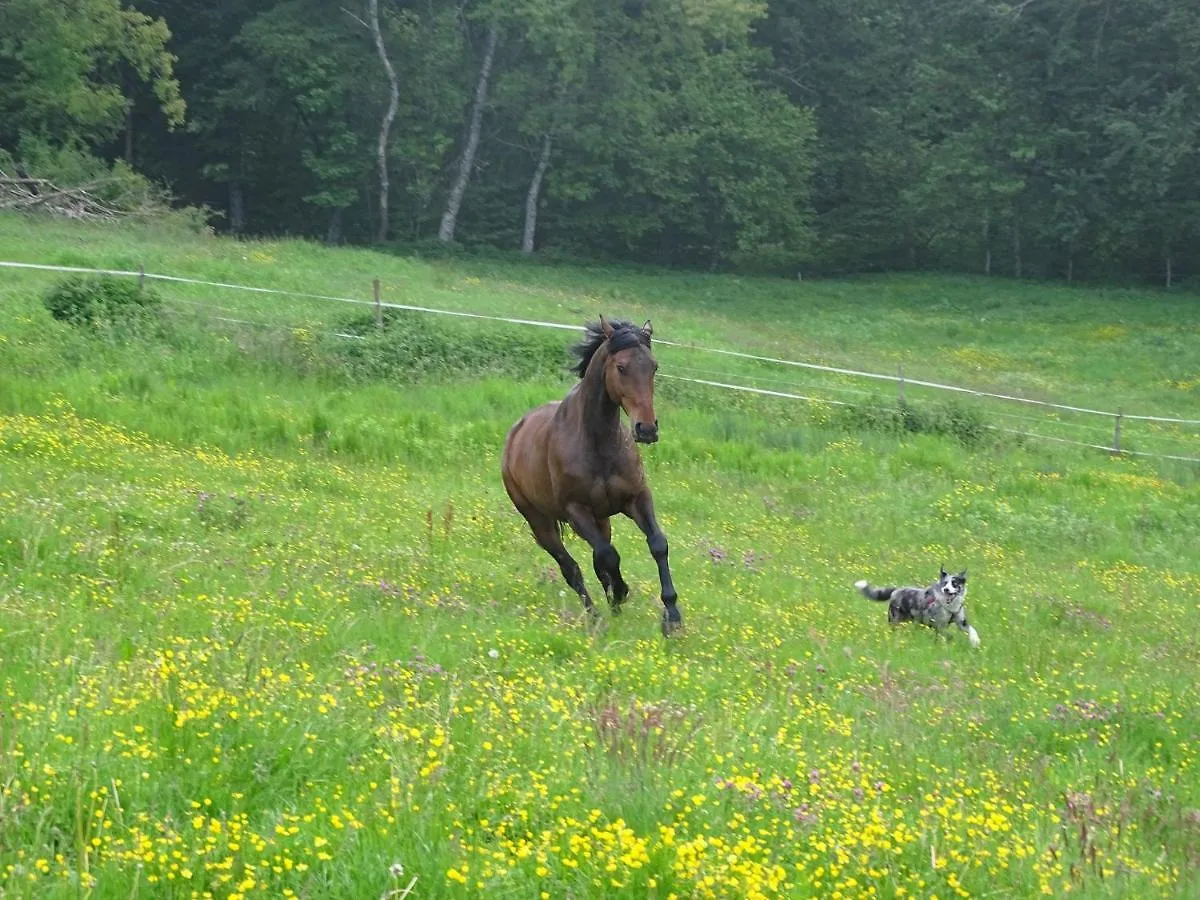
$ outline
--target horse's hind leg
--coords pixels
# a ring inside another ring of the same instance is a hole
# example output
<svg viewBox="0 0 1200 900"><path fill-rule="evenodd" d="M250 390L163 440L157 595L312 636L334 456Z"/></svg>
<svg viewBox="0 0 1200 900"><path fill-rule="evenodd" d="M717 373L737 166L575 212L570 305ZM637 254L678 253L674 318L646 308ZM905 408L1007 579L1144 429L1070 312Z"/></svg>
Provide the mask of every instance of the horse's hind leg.
<svg viewBox="0 0 1200 900"><path fill-rule="evenodd" d="M594 616L595 608L584 582L582 572L578 564L568 551L562 541L557 521L533 509L518 505L518 509L527 520L537 543L557 562L564 580L580 597L586 610Z"/></svg>
<svg viewBox="0 0 1200 900"><path fill-rule="evenodd" d="M599 550L593 549L593 568L604 589L611 608L614 613L619 613L621 605L627 597L629 589L620 572L619 565L619 555L615 565L610 569L606 566L606 562L611 563L611 559L606 560ZM597 519L596 525L601 538L604 543L611 547L611 523L609 519Z"/></svg>
<svg viewBox="0 0 1200 900"><path fill-rule="evenodd" d="M613 581L608 569L597 551L593 548L593 569L605 592L607 598L611 606L613 602L612 592L613 588ZM611 529L608 520L599 523L601 532L606 540L610 540Z"/></svg>

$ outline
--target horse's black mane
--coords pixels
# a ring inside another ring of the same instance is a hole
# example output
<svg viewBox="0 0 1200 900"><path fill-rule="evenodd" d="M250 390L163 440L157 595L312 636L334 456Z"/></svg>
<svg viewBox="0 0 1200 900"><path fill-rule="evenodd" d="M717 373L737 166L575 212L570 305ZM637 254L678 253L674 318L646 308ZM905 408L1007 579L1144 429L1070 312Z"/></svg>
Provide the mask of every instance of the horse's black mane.
<svg viewBox="0 0 1200 900"><path fill-rule="evenodd" d="M579 361L570 368L579 378L583 377L591 360L597 351L606 341L605 332L600 322L589 322L585 327L585 335L582 341L570 349L572 353ZM608 320L612 330L612 336L609 340L611 352L617 352L639 345L650 346L650 339L641 328L626 320Z"/></svg>

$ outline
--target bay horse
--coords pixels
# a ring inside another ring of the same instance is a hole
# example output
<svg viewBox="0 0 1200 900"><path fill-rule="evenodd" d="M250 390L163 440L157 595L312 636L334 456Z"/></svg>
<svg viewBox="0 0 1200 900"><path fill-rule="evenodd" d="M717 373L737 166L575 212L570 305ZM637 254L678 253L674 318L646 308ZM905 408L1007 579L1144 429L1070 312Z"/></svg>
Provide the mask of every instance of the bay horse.
<svg viewBox="0 0 1200 900"><path fill-rule="evenodd" d="M651 322L638 327L628 321L609 321L603 317L586 326L583 340L572 349L578 361L572 368L580 380L562 400L545 404L526 413L507 433L501 464L503 482L511 501L528 523L538 544L556 561L563 576L593 617L597 614L578 564L563 545L562 526L567 523L593 549L593 567L615 615L630 591L620 572L620 556L612 544L610 518L620 512L632 519L643 532L658 569L663 607L662 630L666 636L683 625L668 564L668 542L656 519L653 501L636 443L656 443L660 432L653 405L654 378L658 365L651 353ZM622 409L630 417L632 430L622 422Z"/></svg>

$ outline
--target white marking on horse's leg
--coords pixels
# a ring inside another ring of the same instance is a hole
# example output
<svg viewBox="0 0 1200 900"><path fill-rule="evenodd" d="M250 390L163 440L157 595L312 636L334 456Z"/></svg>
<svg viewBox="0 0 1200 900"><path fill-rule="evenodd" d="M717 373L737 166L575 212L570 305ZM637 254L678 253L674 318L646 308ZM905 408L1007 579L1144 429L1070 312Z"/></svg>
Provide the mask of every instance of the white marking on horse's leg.
<svg viewBox="0 0 1200 900"><path fill-rule="evenodd" d="M972 647L979 647L981 642L979 637L974 627L972 626L968 626L968 637Z"/></svg>

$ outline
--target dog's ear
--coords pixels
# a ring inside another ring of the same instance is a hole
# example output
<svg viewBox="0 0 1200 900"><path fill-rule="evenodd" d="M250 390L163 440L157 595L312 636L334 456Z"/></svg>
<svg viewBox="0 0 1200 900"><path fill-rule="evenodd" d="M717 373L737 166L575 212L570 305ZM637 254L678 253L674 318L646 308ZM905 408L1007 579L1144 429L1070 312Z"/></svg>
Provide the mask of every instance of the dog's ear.
<svg viewBox="0 0 1200 900"><path fill-rule="evenodd" d="M940 566L940 576L941 578L945 578L948 574L944 568L944 564Z"/></svg>
<svg viewBox="0 0 1200 900"><path fill-rule="evenodd" d="M964 582L967 580L967 569L963 569L965 570L962 570L959 576Z"/></svg>

